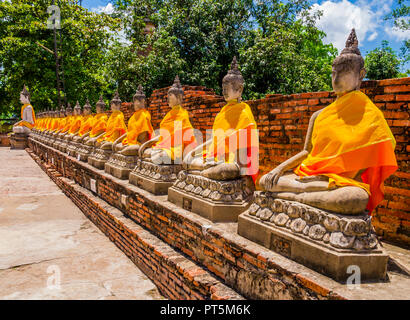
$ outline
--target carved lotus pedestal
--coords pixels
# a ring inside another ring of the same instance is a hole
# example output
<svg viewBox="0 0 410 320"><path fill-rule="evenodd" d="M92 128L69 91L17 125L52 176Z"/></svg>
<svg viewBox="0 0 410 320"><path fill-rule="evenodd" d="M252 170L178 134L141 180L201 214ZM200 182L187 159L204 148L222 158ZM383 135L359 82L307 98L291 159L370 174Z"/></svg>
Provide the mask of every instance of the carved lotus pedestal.
<svg viewBox="0 0 410 320"><path fill-rule="evenodd" d="M227 181L217 181L197 175L190 174L185 171L181 171L178 176L178 180L174 184L168 191L168 200L187 210L198 214L214 222L236 222L239 215L247 209L252 201L255 188L251 177L245 176L238 179Z"/></svg>
<svg viewBox="0 0 410 320"><path fill-rule="evenodd" d="M76 152L77 148L79 147L79 143L75 142L76 141L71 140L67 145L66 151L68 155L73 157L77 157Z"/></svg>
<svg viewBox="0 0 410 320"><path fill-rule="evenodd" d="M98 169L103 170L104 170L105 164L109 159L112 153L112 149L106 150L99 148L95 148L95 149L91 155L89 155L88 159L88 163Z"/></svg>
<svg viewBox="0 0 410 320"><path fill-rule="evenodd" d="M359 267L361 280L368 280L385 279L386 275L388 257L379 244L372 227L370 218L367 214L350 216L332 213L292 201L276 199L274 194L266 192L255 192L255 201L248 210L239 216L238 223L238 234L268 248L336 280L344 282L352 273L350 265Z"/></svg>
<svg viewBox="0 0 410 320"><path fill-rule="evenodd" d="M53 134L49 134L45 140L44 143L45 144L49 146L52 146L55 140L55 135Z"/></svg>
<svg viewBox="0 0 410 320"><path fill-rule="evenodd" d="M177 179L178 174L182 169L182 165L178 164L158 165L148 161L144 161L139 159L134 169L129 176L129 182L139 187L156 195L164 195L168 193L168 188L172 186Z"/></svg>
<svg viewBox="0 0 410 320"><path fill-rule="evenodd" d="M24 149L28 147L28 140L29 134L27 133L12 133L10 136L10 141L11 149Z"/></svg>
<svg viewBox="0 0 410 320"><path fill-rule="evenodd" d="M54 141L52 146L53 148L61 151L61 149L60 148L63 142L63 140L58 134L56 138Z"/></svg>
<svg viewBox="0 0 410 320"><path fill-rule="evenodd" d="M76 159L84 162L88 162L88 157L93 153L94 149L94 147L93 146L89 146L79 142L76 151Z"/></svg>
<svg viewBox="0 0 410 320"><path fill-rule="evenodd" d="M110 158L105 164L105 172L106 172L120 179L124 180L128 179L131 172L136 166L139 158L138 156L127 156L117 153L113 153Z"/></svg>

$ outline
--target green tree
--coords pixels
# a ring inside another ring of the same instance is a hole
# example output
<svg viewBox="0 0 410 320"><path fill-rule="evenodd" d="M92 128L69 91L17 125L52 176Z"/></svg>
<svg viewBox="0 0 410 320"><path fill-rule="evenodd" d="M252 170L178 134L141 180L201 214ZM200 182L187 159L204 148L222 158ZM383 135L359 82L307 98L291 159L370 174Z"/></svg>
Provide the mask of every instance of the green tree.
<svg viewBox="0 0 410 320"><path fill-rule="evenodd" d="M237 55L247 83L244 98L256 97L268 93L288 93L304 91L329 89L331 82L331 61L336 52L332 45L324 45L322 41L324 34L314 27L315 16L309 16L307 2L300 0L283 1L275 0L264 1L242 0L146 0L121 0L115 2L117 11L114 15L121 18L128 38L134 49L134 53L125 45L116 48L130 60L121 68L116 61L108 68L111 73L121 74L121 78L127 79L127 83L141 81L147 88L156 88L172 84L172 78L178 73L183 84L203 85L213 89L219 94L222 79L226 72L234 55ZM147 17L157 25L154 34L150 36L142 36ZM119 84L120 92L131 92L124 82ZM151 52L144 57L136 53L152 47Z"/></svg>
<svg viewBox="0 0 410 320"><path fill-rule="evenodd" d="M383 79L396 78L404 75L400 75L400 66L401 62L399 58L392 48L389 45L388 41L382 41L382 45L381 48L376 48L367 54L365 60L365 67L367 71L367 78L371 80L379 80Z"/></svg>
<svg viewBox="0 0 410 320"><path fill-rule="evenodd" d="M53 50L54 46L53 37L53 31L47 28L48 13L47 8L52 4L52 0L39 0L34 2L25 0L0 1L0 113L13 112L18 113L20 108L19 95L24 83L28 86L32 96L32 104L36 110L45 109L52 109L57 107L57 99L55 65L55 57L46 48ZM108 15L92 13L77 5L77 1L69 0L57 1L61 10L62 56L64 64L66 94L69 102L74 103L78 99L83 105L88 97L92 102L97 100L100 94L111 95L115 87L105 80L103 67L107 58L107 54L113 35L110 31L118 28L118 21Z"/></svg>

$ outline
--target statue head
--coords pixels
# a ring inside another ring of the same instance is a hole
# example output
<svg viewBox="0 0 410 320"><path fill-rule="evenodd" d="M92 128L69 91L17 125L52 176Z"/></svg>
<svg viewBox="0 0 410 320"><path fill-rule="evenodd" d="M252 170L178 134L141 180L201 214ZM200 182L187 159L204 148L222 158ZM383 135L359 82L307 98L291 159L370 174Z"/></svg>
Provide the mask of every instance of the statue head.
<svg viewBox="0 0 410 320"><path fill-rule="evenodd" d="M65 117L65 111L66 113L64 106L62 105L60 110L59 113L61 118Z"/></svg>
<svg viewBox="0 0 410 320"><path fill-rule="evenodd" d="M83 114L86 116L91 114L92 112L92 108L90 104L88 98L86 102L86 103L83 108Z"/></svg>
<svg viewBox="0 0 410 320"><path fill-rule="evenodd" d="M68 116L72 116L73 112L72 108L71 107L70 103L68 103L66 110L66 115Z"/></svg>
<svg viewBox="0 0 410 320"><path fill-rule="evenodd" d="M27 89L25 85L24 86L22 92L20 94L20 99L21 103L25 104L29 104L30 102L30 94Z"/></svg>
<svg viewBox="0 0 410 320"><path fill-rule="evenodd" d="M113 111L120 111L121 107L121 102L118 91L116 91L114 96L110 103L112 112Z"/></svg>
<svg viewBox="0 0 410 320"><path fill-rule="evenodd" d="M133 106L135 111L139 110L140 109L144 109L145 107L146 98L145 94L141 85L139 85L137 90L134 96L133 97Z"/></svg>
<svg viewBox="0 0 410 320"><path fill-rule="evenodd" d="M74 115L77 116L81 115L82 114L82 110L80 105L78 101L77 102L74 108Z"/></svg>
<svg viewBox="0 0 410 320"><path fill-rule="evenodd" d="M178 74L175 78L175 79L173 84L168 91L168 103L171 108L178 105L181 105L183 101L184 97L184 92L179 79Z"/></svg>
<svg viewBox="0 0 410 320"><path fill-rule="evenodd" d="M239 69L236 57L234 57L231 64L231 68L223 79L222 86L224 99L227 101L236 100L240 101L242 94L244 86L244 80Z"/></svg>
<svg viewBox="0 0 410 320"><path fill-rule="evenodd" d="M360 89L361 83L366 74L366 71L364 67L364 60L358 47L358 41L355 30L353 28L346 42L346 46L338 57L334 61L332 65L332 83L333 89L337 96L340 96L351 91L358 90Z"/></svg>
<svg viewBox="0 0 410 320"><path fill-rule="evenodd" d="M59 116L59 111L58 110L54 110L53 112L53 116L54 118L58 118Z"/></svg>
<svg viewBox="0 0 410 320"><path fill-rule="evenodd" d="M96 112L97 114L102 113L105 111L106 107L106 105L104 101L103 102L103 98L104 97L100 96L99 100L96 104Z"/></svg>

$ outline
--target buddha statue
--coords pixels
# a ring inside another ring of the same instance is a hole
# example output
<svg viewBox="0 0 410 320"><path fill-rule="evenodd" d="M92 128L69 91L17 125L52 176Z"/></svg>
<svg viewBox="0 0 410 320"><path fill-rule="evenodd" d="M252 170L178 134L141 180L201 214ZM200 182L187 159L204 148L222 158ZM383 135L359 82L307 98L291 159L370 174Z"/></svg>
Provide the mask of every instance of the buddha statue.
<svg viewBox="0 0 410 320"><path fill-rule="evenodd" d="M61 133L66 126L67 124L66 110L63 105L59 111L59 122L58 126L56 130L53 134L52 142L51 146L56 149L58 149L59 144L60 146L61 141L59 138L60 133Z"/></svg>
<svg viewBox="0 0 410 320"><path fill-rule="evenodd" d="M111 110L112 112L107 122L106 129L104 135L98 139L96 143L94 152L88 158L88 163L99 169L104 169L105 164L108 160L111 155L114 142L127 131L127 128L124 120L124 116L120 109L121 109L121 101L119 97L118 90L111 101Z"/></svg>
<svg viewBox="0 0 410 320"><path fill-rule="evenodd" d="M59 123L59 111L52 111L50 112L51 116L50 122L49 125L49 129L45 132L46 136L44 142L44 144L48 145L52 144L52 143L54 139L54 134L58 127Z"/></svg>
<svg viewBox="0 0 410 320"><path fill-rule="evenodd" d="M96 104L96 114L93 116L91 124L91 129L88 133L84 135L82 140L80 141L79 146L77 150L77 157L79 160L87 162L88 160L88 156L93 152L95 147L100 147L102 138L105 133L107 124L108 117L104 110L106 106L101 95L99 100Z"/></svg>
<svg viewBox="0 0 410 320"><path fill-rule="evenodd" d="M258 143L256 122L248 104L241 102L241 98L244 86L244 80L240 72L236 58L234 57L229 72L223 79L222 85L224 98L227 103L216 116L212 129L212 135L210 139L187 154L184 160L184 170L179 174L177 182L169 190L168 199L176 204L214 221L236 221L239 214L246 210L250 203L255 188L254 183L258 170L257 158L258 154ZM184 203L189 204L184 207Z"/></svg>
<svg viewBox="0 0 410 320"><path fill-rule="evenodd" d="M13 127L13 133L25 134L29 134L34 126L36 121L35 113L33 108L30 103L30 94L27 89L25 85L24 86L22 91L20 94L20 101L23 105L21 109L21 119L23 120L18 121Z"/></svg>
<svg viewBox="0 0 410 320"><path fill-rule="evenodd" d="M64 145L65 140L65 136L69 133L69 129L70 129L73 123L74 119L73 110L70 105L69 103L65 111L66 116L65 119L65 123L64 127L60 130L58 135L56 139L56 149L61 150L59 151L64 151L63 147Z"/></svg>
<svg viewBox="0 0 410 320"><path fill-rule="evenodd" d="M133 98L133 104L134 112L128 121L127 132L125 133L115 141L112 148L113 152L109 160L105 165L105 171L120 179L128 179L130 171L134 169L137 163L139 149L142 144L150 140L153 130L151 123L151 115L146 109L146 98L141 85L139 85L138 89Z"/></svg>
<svg viewBox="0 0 410 320"><path fill-rule="evenodd" d="M271 248L271 237L286 237L288 250L285 254L293 259L339 280L347 278L346 267L354 264L360 266L362 278L384 278L386 270L387 257L379 245L371 226L371 220L368 216L383 198L383 181L397 169L396 159L394 154L395 140L383 114L360 89L361 83L366 74L355 31L353 29L342 52L334 61L332 67L332 83L336 98L332 104L316 112L311 116L303 150L278 166L261 178L260 185L263 191L255 194L255 203L239 219L238 234ZM273 246L274 250L283 253L280 248Z"/></svg>
<svg viewBox="0 0 410 320"><path fill-rule="evenodd" d="M81 126L82 122L82 110L80 105L78 101L77 100L76 106L75 104L73 115L71 119L71 124L67 132L64 137L63 142L61 146L61 151L65 152L69 152L68 148L72 141L74 137L78 132Z"/></svg>
<svg viewBox="0 0 410 320"><path fill-rule="evenodd" d="M188 111L181 106L184 98L184 91L177 75L174 82L168 91L168 104L171 109L162 120L160 124L159 134L143 144L139 149L139 159L135 168L130 174L129 182L155 194L166 194L168 189L176 179L177 174L182 168L182 161L184 153L196 146L196 139L194 135L194 131L190 121Z"/></svg>
<svg viewBox="0 0 410 320"><path fill-rule="evenodd" d="M90 132L92 128L93 120L92 112L92 108L90 104L88 98L86 102L86 103L83 107L83 114L80 120L81 120L80 126L78 131L77 132L73 137L71 143L68 148L67 151L69 155L76 157L77 155L77 150L80 146L80 144L83 140L84 138L88 137Z"/></svg>

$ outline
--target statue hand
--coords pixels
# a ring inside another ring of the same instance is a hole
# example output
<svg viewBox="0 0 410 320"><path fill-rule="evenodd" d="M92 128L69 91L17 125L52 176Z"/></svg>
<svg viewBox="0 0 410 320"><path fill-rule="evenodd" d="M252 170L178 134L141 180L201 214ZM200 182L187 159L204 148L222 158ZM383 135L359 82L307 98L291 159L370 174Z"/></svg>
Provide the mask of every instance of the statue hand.
<svg viewBox="0 0 410 320"><path fill-rule="evenodd" d="M262 177L260 181L260 184L264 189L269 190L276 186L278 181L280 177L284 174L285 170L279 166L278 166L270 172Z"/></svg>

